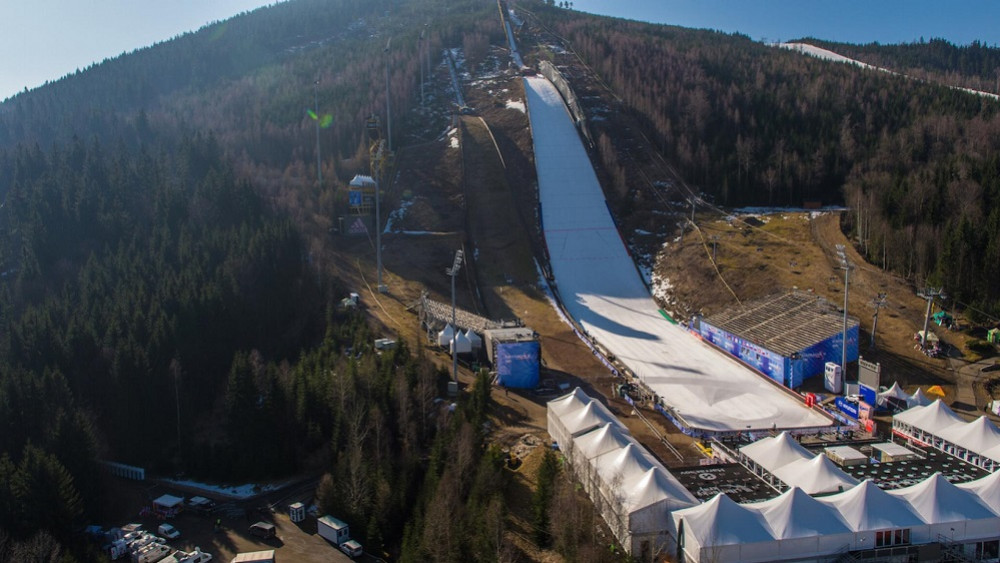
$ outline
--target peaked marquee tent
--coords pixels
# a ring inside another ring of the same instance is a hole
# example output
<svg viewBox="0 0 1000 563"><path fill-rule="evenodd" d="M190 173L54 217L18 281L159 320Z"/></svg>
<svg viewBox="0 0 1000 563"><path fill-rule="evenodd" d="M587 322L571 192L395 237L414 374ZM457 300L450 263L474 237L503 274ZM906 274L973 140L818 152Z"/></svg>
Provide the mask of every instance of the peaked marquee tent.
<svg viewBox="0 0 1000 563"><path fill-rule="evenodd" d="M825 455L818 455L812 458L796 461L774 470L774 475L788 486L799 488L809 495L816 495L841 492L858 484L857 480L846 473L838 467Z"/></svg>
<svg viewBox="0 0 1000 563"><path fill-rule="evenodd" d="M673 548L675 533L670 516L671 511L696 505L700 502L655 458L632 437L626 427L600 403L577 388L568 395L549 401L547 416L549 434L560 444L571 467L616 537L630 553L654 552Z"/></svg>

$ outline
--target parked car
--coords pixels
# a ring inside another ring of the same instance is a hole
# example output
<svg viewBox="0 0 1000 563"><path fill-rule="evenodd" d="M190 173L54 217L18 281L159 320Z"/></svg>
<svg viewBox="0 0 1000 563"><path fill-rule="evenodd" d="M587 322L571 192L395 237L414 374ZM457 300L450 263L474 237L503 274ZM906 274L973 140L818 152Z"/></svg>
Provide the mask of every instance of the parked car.
<svg viewBox="0 0 1000 563"><path fill-rule="evenodd" d="M339 548L346 554L352 558L360 557L363 553L362 545L358 542L352 539L340 544Z"/></svg>
<svg viewBox="0 0 1000 563"><path fill-rule="evenodd" d="M274 538L276 535L276 528L273 524L261 521L250 526L249 531L254 536L264 539Z"/></svg>
<svg viewBox="0 0 1000 563"><path fill-rule="evenodd" d="M163 523L158 526L157 533L168 539L175 539L180 536L180 532L175 527L168 523Z"/></svg>

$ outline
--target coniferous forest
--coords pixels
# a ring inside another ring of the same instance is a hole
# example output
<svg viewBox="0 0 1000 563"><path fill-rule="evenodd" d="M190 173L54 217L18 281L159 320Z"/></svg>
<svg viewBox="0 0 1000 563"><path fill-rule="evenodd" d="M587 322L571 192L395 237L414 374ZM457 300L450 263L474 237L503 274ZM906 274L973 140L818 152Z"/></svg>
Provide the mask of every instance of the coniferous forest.
<svg viewBox="0 0 1000 563"><path fill-rule="evenodd" d="M917 284L941 285L973 318L1000 317L1000 175L1000 102L936 83L829 62L755 42L746 36L593 17L551 7L539 7L538 14L621 98L623 109L636 115L684 180L725 206L761 205L846 204L850 209L844 226L868 261L901 274ZM1000 50L979 45L949 49L950 59L930 56L939 43L928 44L919 60L957 65L955 72L985 72Z"/></svg>
<svg viewBox="0 0 1000 563"><path fill-rule="evenodd" d="M334 307L347 292L336 279L318 275L309 237L328 231L335 187L367 168L364 118L384 105L385 37L410 43L424 30L433 51L493 34L495 6L472 2L380 2L299 0L262 9L102 63L0 104L0 413L0 559L90 558L79 544L78 529L98 516L102 486L100 459L131 463L155 473L225 481L283 479L316 465L345 478L320 482L320 506L345 517L372 553L407 551L413 559L486 559L499 548L487 529L503 525L501 457L482 448L489 389L484 381L455 417L437 406L446 377L406 344L379 356L372 349L373 334L363 314ZM417 52L399 47L389 53L394 108L404 115L419 90ZM327 152L323 187L317 184L309 107L333 121L322 133ZM469 530L456 534L451 518L461 514Z"/></svg>

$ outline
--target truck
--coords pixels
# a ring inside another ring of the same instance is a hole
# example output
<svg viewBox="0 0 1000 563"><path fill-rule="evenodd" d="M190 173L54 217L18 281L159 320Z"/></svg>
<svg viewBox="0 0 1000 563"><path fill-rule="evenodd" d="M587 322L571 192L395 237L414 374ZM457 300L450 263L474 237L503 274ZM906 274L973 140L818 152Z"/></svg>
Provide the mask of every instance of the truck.
<svg viewBox="0 0 1000 563"><path fill-rule="evenodd" d="M317 526L318 534L338 547L345 542L351 539L348 524L340 520L329 515L325 515L317 519Z"/></svg>
<svg viewBox="0 0 1000 563"><path fill-rule="evenodd" d="M362 544L350 538L350 533L348 524L340 520L329 515L326 515L317 519L317 529L320 536L326 539L338 547L339 549L352 558L361 556L363 552Z"/></svg>

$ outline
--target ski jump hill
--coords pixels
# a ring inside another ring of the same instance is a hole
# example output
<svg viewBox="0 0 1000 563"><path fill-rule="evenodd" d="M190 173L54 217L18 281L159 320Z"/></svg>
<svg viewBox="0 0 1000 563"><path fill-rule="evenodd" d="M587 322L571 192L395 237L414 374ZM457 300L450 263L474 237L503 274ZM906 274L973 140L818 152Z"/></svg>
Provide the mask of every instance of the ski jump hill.
<svg viewBox="0 0 1000 563"><path fill-rule="evenodd" d="M525 77L525 89L534 145L543 231L557 288L565 309L588 335L606 347L669 407L694 434L756 430L821 428L833 422L742 364L717 351L682 328L665 320L642 281L613 221L591 163L559 92L544 77Z"/></svg>

